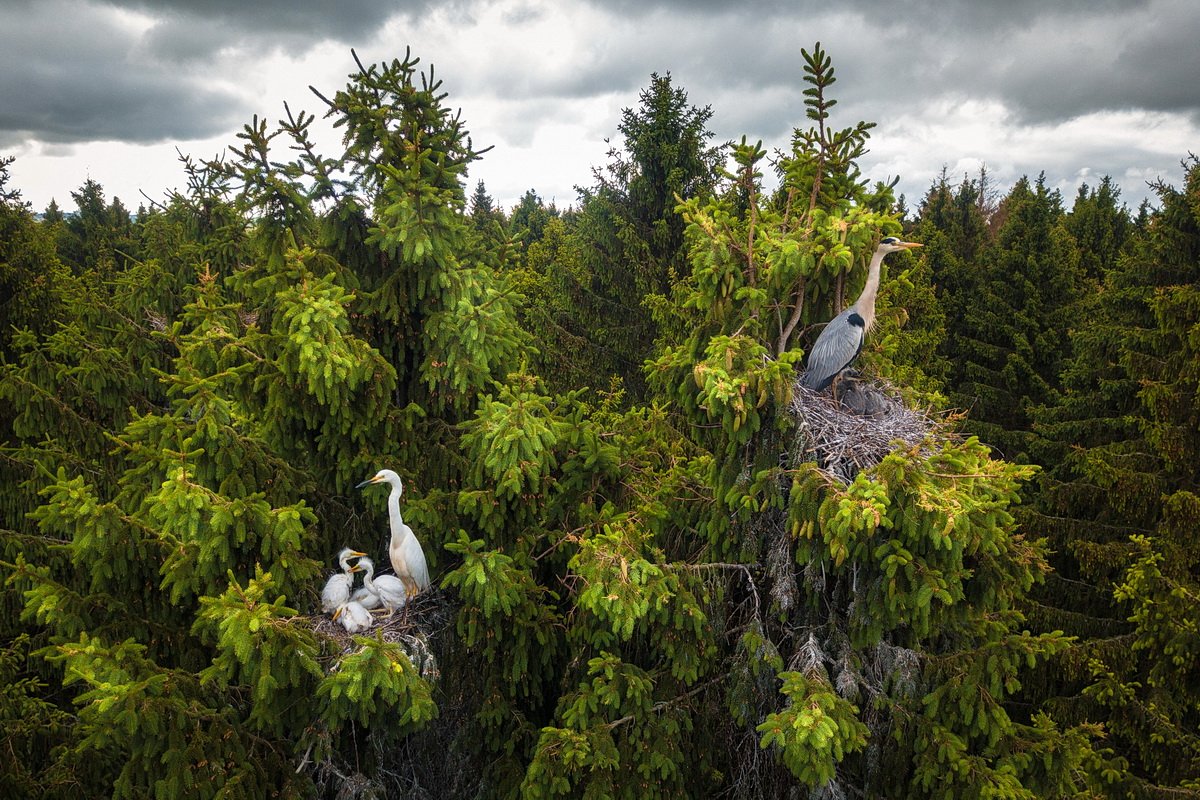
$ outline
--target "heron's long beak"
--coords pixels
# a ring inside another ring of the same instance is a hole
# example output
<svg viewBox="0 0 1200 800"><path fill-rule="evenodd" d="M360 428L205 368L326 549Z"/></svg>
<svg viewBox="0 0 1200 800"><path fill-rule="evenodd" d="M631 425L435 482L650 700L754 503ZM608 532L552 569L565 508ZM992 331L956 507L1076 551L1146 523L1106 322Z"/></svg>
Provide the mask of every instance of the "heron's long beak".
<svg viewBox="0 0 1200 800"><path fill-rule="evenodd" d="M372 477L357 484L355 488L361 489L366 486L371 485L377 482L376 478Z"/></svg>
<svg viewBox="0 0 1200 800"><path fill-rule="evenodd" d="M923 247L923 244L914 242L903 242L904 248L912 248Z"/></svg>

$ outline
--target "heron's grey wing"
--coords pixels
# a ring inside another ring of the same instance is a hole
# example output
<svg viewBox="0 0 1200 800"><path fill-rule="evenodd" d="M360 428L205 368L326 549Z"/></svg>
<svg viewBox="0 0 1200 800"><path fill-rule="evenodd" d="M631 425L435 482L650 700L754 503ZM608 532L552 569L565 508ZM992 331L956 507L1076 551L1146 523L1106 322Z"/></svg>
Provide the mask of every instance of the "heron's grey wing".
<svg viewBox="0 0 1200 800"><path fill-rule="evenodd" d="M835 376L855 359L861 349L865 336L865 330L858 315L849 310L837 316L827 325L818 338L809 354L806 371L802 379L802 384L811 389L822 389L829 385Z"/></svg>

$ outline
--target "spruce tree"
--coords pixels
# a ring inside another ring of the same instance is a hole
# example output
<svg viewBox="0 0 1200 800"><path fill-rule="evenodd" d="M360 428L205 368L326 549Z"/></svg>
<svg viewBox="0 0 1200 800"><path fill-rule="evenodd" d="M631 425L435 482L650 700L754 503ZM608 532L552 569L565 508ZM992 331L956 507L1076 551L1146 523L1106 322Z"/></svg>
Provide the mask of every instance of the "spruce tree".
<svg viewBox="0 0 1200 800"><path fill-rule="evenodd" d="M1025 797L1070 793L1079 787L1077 770L1090 755L1084 730L1061 730L1044 716L1031 718L1009 704L1025 667L1060 651L1067 644L1059 634L1029 635L1017 605L1046 570L1044 548L1017 533L1011 510L1029 470L998 461L974 439L894 452L844 486L805 460L786 408L794 368L802 354L792 336L801 321L827 319L854 289L879 230L893 230L887 186L868 191L855 166L871 127L864 123L838 131L828 126L833 68L820 46L805 55L812 129L798 132L780 170L784 182L773 203L759 189L760 148L746 144L733 148L737 169L719 201L685 204L693 274L678 290L689 336L665 351L654 364L651 383L672 401L706 455L699 460L708 502L691 510L689 524L705 548L700 559L722 577L722 603L710 612L729 673L727 739L739 742L720 763L737 796L785 796L795 780L820 796L966 797L987 795ZM771 762L755 761L760 748L771 752Z"/></svg>
<svg viewBox="0 0 1200 800"><path fill-rule="evenodd" d="M7 355L14 329L25 329L41 332L46 330L50 321L62 313L61 287L67 279L66 269L57 256L52 230L48 224L36 222L27 204L21 201L19 190L9 186L9 168L14 158L0 158L0 316L4 321L0 331L0 355Z"/></svg>
<svg viewBox="0 0 1200 800"><path fill-rule="evenodd" d="M140 256L132 218L118 197L106 202L103 186L89 178L72 197L76 205L76 212L65 217L59 232L58 246L60 258L78 273L88 273L104 277L124 269Z"/></svg>
<svg viewBox="0 0 1200 800"><path fill-rule="evenodd" d="M658 328L647 302L663 302L678 279L686 273L683 220L676 209L677 203L709 195L716 176L721 152L710 144L712 108L689 105L687 91L674 85L669 75L651 74L651 84L639 94L640 107L624 109L618 129L622 144L610 148L608 164L594 170L594 184L580 189L580 207L575 229L583 268L590 279L577 292L581 314L575 330L601 352L609 373L620 376L633 399L642 399L645 393L642 364L649 356Z"/></svg>
<svg viewBox="0 0 1200 800"><path fill-rule="evenodd" d="M1056 388L1067 344L1066 312L1083 292L1077 252L1063 224L1059 195L1045 186L1044 176L1032 183L1025 178L1017 182L997 211L999 222L994 240L980 256L977 275L963 286L946 287L956 297L948 312L947 354L953 364L951 402L970 412L967 429L998 450L1002 457L1024 462L1032 459L1031 408L1046 403Z"/></svg>
<svg viewBox="0 0 1200 800"><path fill-rule="evenodd" d="M1120 201L1120 191L1109 177L1105 176L1097 187L1092 188L1085 184L1081 185L1071 209L1064 220L1065 226L1074 239L1080 255L1080 268L1083 276L1087 281L1098 282L1115 267L1134 228L1130 213Z"/></svg>
<svg viewBox="0 0 1200 800"><path fill-rule="evenodd" d="M507 252L509 243L508 230L508 220L503 210L496 206L492 197L487 192L484 183L481 179L476 183L476 188L470 199L469 209L471 224L480 237L490 244L492 248Z"/></svg>
<svg viewBox="0 0 1200 800"><path fill-rule="evenodd" d="M1186 332L1196 324L1195 293L1200 265L1199 167L1193 158L1187 162L1183 189L1157 185L1161 207L1104 272L1101 288L1082 307L1060 399L1039 412L1038 429L1056 460L1045 476L1027 524L1047 533L1058 551L1059 572L1036 608L1042 626L1063 626L1081 639L1047 676L1046 707L1063 721L1089 720L1106 728L1104 790L1111 797L1185 797L1199 794L1196 683L1195 597L1198 590L1198 555L1194 541L1196 469L1196 351ZM1111 249L1101 248L1096 257L1112 256Z"/></svg>
<svg viewBox="0 0 1200 800"><path fill-rule="evenodd" d="M518 312L523 325L530 333L535 346L529 361L533 371L545 381L548 391L558 393L586 386L599 389L607 388L613 369L612 355L588 338L582 310L588 306L592 280L583 262L581 238L575 235L572 221L555 217L546 225L541 238L530 245L520 265L512 269L512 279L525 299Z"/></svg>
<svg viewBox="0 0 1200 800"><path fill-rule="evenodd" d="M38 631L19 620L23 602L19 592L6 585L0 592L0 726L0 796L40 798L58 782L45 777L51 750L70 741L71 713L56 703L53 683L57 676L32 655L43 642ZM37 223L18 190L9 184L11 157L1 157L0 164L0 317L4 320L0 336L0 370L9 371L29 340L48 334L71 307L75 280L57 257L54 233L49 223ZM20 398L0 389L0 533L0 560L10 561L26 550L43 551L46 545L23 531L24 515L37 505L37 492L26 484L35 468L13 450L19 428L29 425L19 421L25 410Z"/></svg>
<svg viewBox="0 0 1200 800"><path fill-rule="evenodd" d="M550 222L561 216L556 206L552 201L548 206L534 189L528 189L519 202L510 212L508 219L510 234L524 252L542 239Z"/></svg>
<svg viewBox="0 0 1200 800"><path fill-rule="evenodd" d="M26 459L41 502L31 515L38 532L17 515L6 584L22 594L23 617L45 642L40 652L80 711L43 774L78 774L96 794L249 797L306 795L338 774L381 791L400 791L389 748L438 714L427 662L402 642L363 638L344 654L315 632L311 619L322 562L345 543L377 548L386 537L343 491L383 462L429 478L428 501L409 516L422 531L434 570L442 564L438 521L455 518L435 482L454 488L460 469L454 427L520 344L507 290L471 235L463 210L462 171L474 155L459 124L442 106L437 83L408 60L363 69L329 105L346 133L347 153L337 160L320 156L308 135L309 115L288 113L275 130L254 119L228 162L189 166L189 190L153 216L145 241L153 256L86 286L97 296L45 337L24 332L0 388L20 409L11 446ZM273 160L271 143L281 136L300 154L292 163ZM128 369L113 371L104 354L120 344ZM120 321L89 327L94 316L109 313Z"/></svg>

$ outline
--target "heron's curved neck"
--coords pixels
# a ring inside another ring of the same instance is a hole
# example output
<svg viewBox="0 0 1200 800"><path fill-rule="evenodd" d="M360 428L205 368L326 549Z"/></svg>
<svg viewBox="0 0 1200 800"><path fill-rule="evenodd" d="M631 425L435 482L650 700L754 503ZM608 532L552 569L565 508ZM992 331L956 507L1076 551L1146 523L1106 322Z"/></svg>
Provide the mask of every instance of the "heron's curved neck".
<svg viewBox="0 0 1200 800"><path fill-rule="evenodd" d="M864 327L869 330L872 326L875 316L875 303L880 279L881 265L886 252L877 250L873 255L869 264L866 283L862 292L854 304L854 309L864 321Z"/></svg>
<svg viewBox="0 0 1200 800"><path fill-rule="evenodd" d="M397 485L392 485L388 500L389 523L390 531L393 540L402 540L405 535L404 525L400 510L399 502L402 492L402 488Z"/></svg>

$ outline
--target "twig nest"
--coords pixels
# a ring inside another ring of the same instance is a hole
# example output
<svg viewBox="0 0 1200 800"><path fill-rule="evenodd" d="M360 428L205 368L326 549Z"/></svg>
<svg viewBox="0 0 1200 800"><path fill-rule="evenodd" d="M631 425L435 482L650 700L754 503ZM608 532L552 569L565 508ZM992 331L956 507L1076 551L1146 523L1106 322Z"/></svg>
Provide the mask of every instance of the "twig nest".
<svg viewBox="0 0 1200 800"><path fill-rule="evenodd" d="M843 483L851 483L858 472L878 464L901 443L910 447L922 444L940 425L930 413L909 408L897 394L885 385L868 381L854 374L845 374L837 381L837 400L829 389L818 391L806 388L798 381L794 382L791 409L798 426L797 441L792 453L797 462L814 460L821 469Z"/></svg>
<svg viewBox="0 0 1200 800"><path fill-rule="evenodd" d="M433 651L433 641L443 634L454 622L456 610L449 595L437 588L430 588L410 599L405 607L395 612L390 618L381 613L374 614L374 627L361 634L349 634L340 622L334 620L328 615L316 615L306 618L313 632L331 641L337 652L337 660L359 649L360 645L354 640L356 636L380 637L386 642L399 644L421 676L430 682L438 679L440 673Z"/></svg>

